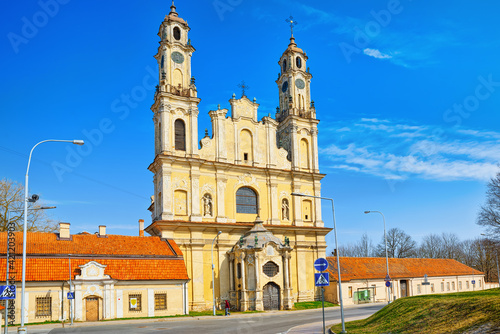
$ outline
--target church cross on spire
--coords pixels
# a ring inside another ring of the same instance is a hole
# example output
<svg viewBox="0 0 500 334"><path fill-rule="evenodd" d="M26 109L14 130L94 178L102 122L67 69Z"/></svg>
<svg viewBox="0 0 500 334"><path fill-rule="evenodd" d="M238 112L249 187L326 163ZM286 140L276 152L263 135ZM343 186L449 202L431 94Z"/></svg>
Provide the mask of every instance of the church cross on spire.
<svg viewBox="0 0 500 334"><path fill-rule="evenodd" d="M294 20L293 16L291 16L285 20L290 25L291 29L291 38L293 38L293 27L297 25L298 23L298 22Z"/></svg>
<svg viewBox="0 0 500 334"><path fill-rule="evenodd" d="M247 90L251 88L247 85L246 85L244 80L241 80L243 81L239 84L238 85L239 88L242 89L242 96L246 96L245 94L245 90Z"/></svg>
<svg viewBox="0 0 500 334"><path fill-rule="evenodd" d="M172 4L170 8L171 9L171 13L170 11L169 15L173 15L177 16L178 15L176 11L176 7L174 3L174 0L172 0Z"/></svg>

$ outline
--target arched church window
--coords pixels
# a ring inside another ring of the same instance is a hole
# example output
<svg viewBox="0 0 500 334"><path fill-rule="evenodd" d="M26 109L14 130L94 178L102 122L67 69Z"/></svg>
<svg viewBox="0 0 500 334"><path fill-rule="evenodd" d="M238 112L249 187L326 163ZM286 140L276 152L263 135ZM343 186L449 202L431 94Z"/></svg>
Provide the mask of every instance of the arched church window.
<svg viewBox="0 0 500 334"><path fill-rule="evenodd" d="M203 216L208 217L212 217L213 213L213 205L212 198L210 194L205 194L202 199L203 205Z"/></svg>
<svg viewBox="0 0 500 334"><path fill-rule="evenodd" d="M282 200L282 219L285 220L289 220L289 202L286 198Z"/></svg>
<svg viewBox="0 0 500 334"><path fill-rule="evenodd" d="M296 64L297 68L301 68L302 64L302 61L300 57L296 57Z"/></svg>
<svg viewBox="0 0 500 334"><path fill-rule="evenodd" d="M283 61L283 70L281 71L286 72L287 66L287 62L285 58Z"/></svg>
<svg viewBox="0 0 500 334"><path fill-rule="evenodd" d="M164 67L164 55L162 55L161 60L161 69L165 68Z"/></svg>
<svg viewBox="0 0 500 334"><path fill-rule="evenodd" d="M175 149L178 150L186 151L185 134L185 125L183 120L179 119L177 119L174 124L175 132Z"/></svg>
<svg viewBox="0 0 500 334"><path fill-rule="evenodd" d="M174 37L176 40L180 40L181 38L181 32L179 28L180 27L174 27L173 32Z"/></svg>
<svg viewBox="0 0 500 334"><path fill-rule="evenodd" d="M279 266L273 262L272 261L268 261L263 267L263 272L269 277L273 277L277 275L279 271Z"/></svg>
<svg viewBox="0 0 500 334"><path fill-rule="evenodd" d="M237 190L236 195L236 213L253 214L257 214L257 194L250 188L246 187L242 187Z"/></svg>

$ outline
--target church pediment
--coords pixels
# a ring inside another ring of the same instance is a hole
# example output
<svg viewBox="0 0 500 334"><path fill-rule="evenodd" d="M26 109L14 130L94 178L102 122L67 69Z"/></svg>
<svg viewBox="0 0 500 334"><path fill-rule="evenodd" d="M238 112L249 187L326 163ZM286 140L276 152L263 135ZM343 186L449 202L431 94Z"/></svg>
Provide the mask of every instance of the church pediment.
<svg viewBox="0 0 500 334"><path fill-rule="evenodd" d="M255 122L258 122L257 112L259 105L255 102L250 101L246 96L241 97L243 98L237 99L234 98L230 100L232 116L233 119L237 119L242 117L251 119Z"/></svg>
<svg viewBox="0 0 500 334"><path fill-rule="evenodd" d="M110 279L110 276L104 274L105 269L107 266L99 263L95 261L91 261L83 265L79 266L81 270L81 275L76 275L76 280L95 280Z"/></svg>

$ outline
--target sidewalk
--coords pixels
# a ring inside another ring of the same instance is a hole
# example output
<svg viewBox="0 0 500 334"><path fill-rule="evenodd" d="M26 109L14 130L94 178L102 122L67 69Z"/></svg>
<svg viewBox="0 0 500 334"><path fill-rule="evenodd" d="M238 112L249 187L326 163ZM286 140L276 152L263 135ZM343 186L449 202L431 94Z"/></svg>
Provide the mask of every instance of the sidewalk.
<svg viewBox="0 0 500 334"><path fill-rule="evenodd" d="M68 322L63 325L67 329L72 328L86 327L93 326L105 326L113 324L144 324L156 322L164 322L198 320L217 320L225 317L223 316L189 316L165 318L132 319L124 320L113 320L90 322L75 322L72 327ZM318 312L321 308L316 309L300 310L269 311L258 313L232 313L230 317L233 319L238 319L256 317L269 317L278 314ZM290 329L287 333L291 334L304 333L322 333L322 322L316 323L301 325ZM62 323L52 323L54 324L26 325L30 334L44 333L48 333L50 330L63 327ZM18 327L9 327L8 334L16 334ZM367 304L362 306L356 305L348 306L344 308L359 308L372 305L374 304ZM346 318L346 321L358 320L354 317L350 318ZM338 321L329 321L326 325L338 323ZM4 333L3 325L0 330L0 334ZM325 309L335 309L338 307L330 307Z"/></svg>

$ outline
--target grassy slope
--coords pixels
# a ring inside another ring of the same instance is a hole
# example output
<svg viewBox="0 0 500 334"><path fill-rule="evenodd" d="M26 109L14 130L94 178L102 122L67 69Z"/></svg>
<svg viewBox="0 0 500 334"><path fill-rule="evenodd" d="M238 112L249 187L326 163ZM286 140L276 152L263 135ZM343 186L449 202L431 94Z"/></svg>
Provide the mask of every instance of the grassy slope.
<svg viewBox="0 0 500 334"><path fill-rule="evenodd" d="M387 333L395 334L400 333L460 333L472 327L488 324L500 327L500 288L475 292L467 292L448 294L430 295L410 297L397 300L367 319L346 323L346 330L349 334L366 333L366 334ZM334 325L331 330L336 333L340 333L341 325Z"/></svg>

